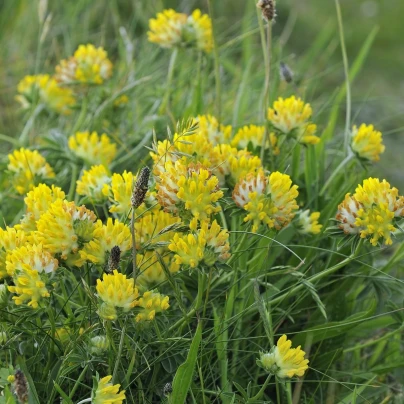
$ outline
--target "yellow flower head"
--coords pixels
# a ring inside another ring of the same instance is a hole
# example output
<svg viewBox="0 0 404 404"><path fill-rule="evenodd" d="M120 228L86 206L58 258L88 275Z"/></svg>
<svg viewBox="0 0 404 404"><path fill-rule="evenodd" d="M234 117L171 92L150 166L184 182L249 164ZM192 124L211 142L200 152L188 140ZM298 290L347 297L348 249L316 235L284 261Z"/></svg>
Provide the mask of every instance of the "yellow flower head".
<svg viewBox="0 0 404 404"><path fill-rule="evenodd" d="M261 353L260 359L258 360L258 364L270 373L274 374L280 378L291 378L295 376L303 376L308 367L309 360L304 359L305 353L299 345L297 348L291 348L291 341L287 339L287 335L284 335L278 339L277 344L269 353Z"/></svg>
<svg viewBox="0 0 404 404"><path fill-rule="evenodd" d="M35 184L42 180L56 177L54 171L42 155L41 156L37 150L32 151L21 147L19 150L15 150L13 153L8 155L9 163L7 167L13 177L13 185L19 194L24 194L34 188Z"/></svg>
<svg viewBox="0 0 404 404"><path fill-rule="evenodd" d="M12 298L16 305L21 305L28 301L28 306L30 306L34 309L38 307L38 303L41 298L49 297L50 295L44 283L41 278L40 274L36 269L32 269L27 265L22 267L22 269L15 274L13 278L14 286L8 286L8 290L12 293L17 295Z"/></svg>
<svg viewBox="0 0 404 404"><path fill-rule="evenodd" d="M98 381L97 388L93 394L91 402L94 404L122 404L125 399L125 390L119 391L120 387L120 384L113 385L110 381L112 378L112 376L106 376Z"/></svg>
<svg viewBox="0 0 404 404"><path fill-rule="evenodd" d="M71 109L76 103L72 90L68 88L59 86L56 80L48 75L38 75L34 76L26 76L18 85L17 89L19 94L16 98L21 104L24 109L29 109L34 102L39 102L45 105L45 107L51 111L65 115L69 115L71 113Z"/></svg>
<svg viewBox="0 0 404 404"><path fill-rule="evenodd" d="M80 45L74 54L74 56L66 60L62 60L56 68L56 80L63 83L77 82L88 84L102 84L105 80L109 79L112 73L112 62L108 59L107 52L101 47L97 48L91 44Z"/></svg>
<svg viewBox="0 0 404 404"><path fill-rule="evenodd" d="M202 222L200 229L186 235L175 234L169 246L170 250L175 253L174 257L178 265L182 265L191 268L196 268L200 263L208 266L212 266L217 262L225 262L230 256L229 252L230 248L228 241L229 235L226 230L222 230L216 220L211 224L206 221Z"/></svg>
<svg viewBox="0 0 404 404"><path fill-rule="evenodd" d="M87 132L78 132L69 138L68 145L71 151L78 157L84 160L89 165L93 165L102 164L106 166L115 158L117 150L115 142L113 144L105 133L99 136L97 132Z"/></svg>
<svg viewBox="0 0 404 404"><path fill-rule="evenodd" d="M53 254L60 254L62 259L66 260L69 254L75 254L78 250L79 246L79 242L84 242L89 241L92 237L94 229L94 224L96 217L94 213L83 206L79 207L73 202L68 202L65 200L56 200L43 215L42 214L37 222L37 238L38 242L42 243L44 248Z"/></svg>
<svg viewBox="0 0 404 404"><path fill-rule="evenodd" d="M140 297L137 303L137 306L143 309L137 314L136 318L136 322L147 321L152 321L155 317L156 313L160 312L165 311L169 308L169 296L164 296L157 292L153 291L146 291L141 298Z"/></svg>
<svg viewBox="0 0 404 404"><path fill-rule="evenodd" d="M171 9L169 9L157 14L157 18L150 19L148 37L150 42L156 43L165 48L171 48L180 46L193 47L210 53L213 44L212 37L212 28L211 21L208 15L202 15L201 10L195 10L190 17L182 13L178 13Z"/></svg>
<svg viewBox="0 0 404 404"><path fill-rule="evenodd" d="M146 250L143 254L138 253L136 257L137 259L137 265L139 269L139 275L136 281L143 285L157 284L163 282L166 278L164 271L159 261L156 256L155 252L150 250ZM172 254L168 254L163 252L162 259L166 267L171 273L175 273L179 271L180 267L173 259Z"/></svg>
<svg viewBox="0 0 404 404"><path fill-rule="evenodd" d="M53 257L49 252L44 250L42 245L28 244L27 245L19 247L8 252L6 258L6 268L9 276L13 276L22 272L26 269L33 269L40 273L44 272L48 274L54 272L58 267L58 260Z"/></svg>
<svg viewBox="0 0 404 404"><path fill-rule="evenodd" d="M29 191L24 199L26 207L26 213L21 221L19 227L25 231L36 231L36 222L44 212L48 209L51 204L57 200L62 200L65 198L65 194L62 189L53 185L50 187L45 184L40 184Z"/></svg>
<svg viewBox="0 0 404 404"><path fill-rule="evenodd" d="M248 213L244 220L246 222L252 221L252 231L256 233L260 224L264 223L270 228L274 228L278 230L288 225L295 215L298 206L295 199L298 195L297 186L293 185L289 176L278 172L273 172L266 178L262 170L257 173L251 173L237 183L233 192L233 199L237 205L247 211Z"/></svg>
<svg viewBox="0 0 404 404"><path fill-rule="evenodd" d="M205 136L208 141L214 145L222 143L229 143L232 133L232 129L231 125L227 125L219 124L217 118L211 115L200 115L194 120L199 123L198 132Z"/></svg>
<svg viewBox="0 0 404 404"><path fill-rule="evenodd" d="M358 129L357 126L353 126L351 137L351 147L354 152L361 158L375 162L380 160L380 155L385 151L385 147L383 144L382 133L375 130L373 125L368 125L362 124Z"/></svg>
<svg viewBox="0 0 404 404"><path fill-rule="evenodd" d="M298 220L299 233L304 234L319 234L323 226L317 222L320 217L320 212L314 212L310 213L310 210L306 210L301 212L300 212Z"/></svg>
<svg viewBox="0 0 404 404"><path fill-rule="evenodd" d="M250 143L253 148L261 147L263 142L263 138L265 134L265 126L249 125L250 126L245 126L239 129L233 138L231 142L231 146L236 147L239 149L246 149ZM268 147L268 142L266 142L266 147Z"/></svg>
<svg viewBox="0 0 404 404"><path fill-rule="evenodd" d="M363 181L363 185L358 185L353 196L347 194L343 203L339 204L338 211L336 218L339 222L339 226L345 233L354 234L359 233L361 238L369 238L370 243L375 246L383 239L386 245L392 244L391 232L397 231L393 223L404 215L404 197L398 195L398 190L390 185L385 179L381 183L379 179L370 178Z"/></svg>
<svg viewBox="0 0 404 404"><path fill-rule="evenodd" d="M273 103L273 108L269 108L267 116L273 127L283 134L293 134L297 141L303 144L317 144L321 139L314 135L316 129L316 125L310 122L312 111L310 104L306 104L301 99L294 96L284 99L281 97Z"/></svg>
<svg viewBox="0 0 404 404"><path fill-rule="evenodd" d="M0 227L0 279L1 279L7 276L6 265L6 255L13 250L20 247L24 245L28 242L27 235L24 231L14 228L6 227L5 230Z"/></svg>
<svg viewBox="0 0 404 404"><path fill-rule="evenodd" d="M120 273L115 269L112 274L108 274L104 273L102 280L97 278L97 283L96 290L99 298L106 304L110 306L123 308L126 311L136 306L138 297L139 295L138 290L134 285L134 278L127 279L126 275Z"/></svg>
<svg viewBox="0 0 404 404"><path fill-rule="evenodd" d="M80 180L77 181L77 186L76 190L78 195L82 195L87 197L92 203L103 203L107 197L103 191L104 187L111 182L111 178L108 171L106 167L102 165L92 166L90 170L85 170Z"/></svg>
<svg viewBox="0 0 404 404"><path fill-rule="evenodd" d="M130 249L132 245L130 229L125 224L118 221L117 219L114 223L112 218L108 218L106 225L103 225L101 220L98 220L95 226L93 234L93 239L84 245L83 249L80 252L81 259L79 263L80 264L85 261L90 261L96 264L101 265L105 264L106 261L111 250L114 246L118 246L122 254Z"/></svg>

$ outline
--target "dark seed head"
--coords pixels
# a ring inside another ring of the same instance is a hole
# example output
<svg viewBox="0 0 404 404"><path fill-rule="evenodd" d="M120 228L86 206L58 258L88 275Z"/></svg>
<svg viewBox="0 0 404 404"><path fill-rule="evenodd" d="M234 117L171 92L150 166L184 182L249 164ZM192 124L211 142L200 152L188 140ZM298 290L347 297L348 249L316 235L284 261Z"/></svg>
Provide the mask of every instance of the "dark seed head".
<svg viewBox="0 0 404 404"><path fill-rule="evenodd" d="M15 373L14 390L15 393L19 402L19 403L24 404L28 401L28 384L26 378L24 374L21 370L17 370Z"/></svg>
<svg viewBox="0 0 404 404"><path fill-rule="evenodd" d="M264 20L271 21L276 17L276 4L275 0L259 0L257 4L257 7L261 9Z"/></svg>
<svg viewBox="0 0 404 404"><path fill-rule="evenodd" d="M287 82L287 83L291 83L293 80L293 72L288 65L282 62L280 64L280 73L281 79Z"/></svg>
<svg viewBox="0 0 404 404"><path fill-rule="evenodd" d="M118 269L119 267L120 259L121 255L121 251L119 246L116 246L112 247L108 261L107 272L110 273L115 269Z"/></svg>
<svg viewBox="0 0 404 404"><path fill-rule="evenodd" d="M163 393L166 397L167 396L172 393L173 389L172 391L172 384L170 383L166 383L163 389Z"/></svg>
<svg viewBox="0 0 404 404"><path fill-rule="evenodd" d="M131 200L132 206L135 209L139 207L143 202L145 198L146 194L148 190L148 183L150 175L150 169L147 167L143 167L139 174L138 178L134 187L134 188Z"/></svg>

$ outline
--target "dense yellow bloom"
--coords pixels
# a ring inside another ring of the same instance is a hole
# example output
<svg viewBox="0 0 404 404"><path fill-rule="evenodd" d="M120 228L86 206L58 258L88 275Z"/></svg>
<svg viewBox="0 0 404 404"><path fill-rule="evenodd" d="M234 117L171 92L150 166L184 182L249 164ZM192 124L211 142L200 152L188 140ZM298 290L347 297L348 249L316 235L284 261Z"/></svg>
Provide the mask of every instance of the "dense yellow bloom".
<svg viewBox="0 0 404 404"><path fill-rule="evenodd" d="M157 18L150 19L148 37L150 42L156 43L165 48L170 48L180 46L192 47L209 52L212 48L212 28L211 21L208 15L202 14L200 10L194 10L191 16L182 13L178 13L171 9L169 9L157 14Z"/></svg>
<svg viewBox="0 0 404 404"><path fill-rule="evenodd" d="M133 188L136 181L136 177L134 176L132 172L127 172L126 170L121 174L113 173L110 186L104 186L103 191L104 195L108 196L112 204L110 208L110 212L114 213L118 213L126 216L129 212L131 208L131 197L133 192Z"/></svg>
<svg viewBox="0 0 404 404"><path fill-rule="evenodd" d="M27 235L24 231L14 228L6 227L5 230L0 227L0 279L1 279L7 276L6 265L6 255L13 250L24 245L28 242Z"/></svg>
<svg viewBox="0 0 404 404"><path fill-rule="evenodd" d="M147 321L152 321L155 317L156 313L160 312L165 311L169 308L169 296L164 296L157 292L151 291L146 291L141 298L140 297L137 303L137 306L143 309L137 314L136 318L136 322Z"/></svg>
<svg viewBox="0 0 404 404"><path fill-rule="evenodd" d="M53 257L48 251L44 250L42 245L28 244L27 245L19 247L8 252L6 258L6 268L9 276L13 276L27 269L33 269L40 273L53 273L58 267L58 260Z"/></svg>
<svg viewBox="0 0 404 404"><path fill-rule="evenodd" d="M143 254L138 253L136 257L137 261L137 265L139 269L139 274L137 278L137 282L141 284L157 284L163 282L166 278L164 271L159 261L156 256L155 252L150 250L146 250ZM165 265L171 273L175 273L179 271L180 267L173 259L172 254L168 254L163 251L161 257Z"/></svg>
<svg viewBox="0 0 404 404"><path fill-rule="evenodd" d="M199 123L198 132L205 136L208 141L214 145L222 143L229 143L232 133L232 129L231 125L227 125L219 124L217 118L211 115L200 115L194 120Z"/></svg>
<svg viewBox="0 0 404 404"><path fill-rule="evenodd" d="M166 211L181 215L189 213L199 220L205 220L212 214L218 212L220 208L213 205L223 196L223 192L218 189L218 177L212 176L208 170L198 165L191 164L186 166L179 160L174 163L167 161L164 167L165 171L161 172L157 180L157 198L160 204Z"/></svg>
<svg viewBox="0 0 404 404"><path fill-rule="evenodd" d="M60 254L62 259L66 260L69 254L74 254L78 251L79 245L79 241L83 242L88 241L92 238L96 217L94 213L83 206L79 207L73 202L69 202L60 200L56 200L40 218L37 222L37 238L38 242L42 243L44 248L53 254Z"/></svg>
<svg viewBox="0 0 404 404"><path fill-rule="evenodd" d="M375 162L380 160L380 154L385 151L385 146L383 145L382 132L376 131L373 125L368 125L362 124L358 129L357 126L353 126L351 137L351 148L359 157Z"/></svg>
<svg viewBox="0 0 404 404"><path fill-rule="evenodd" d="M50 166L42 155L41 156L37 150L32 151L21 147L19 150L14 150L14 153L8 155L9 163L7 167L13 176L13 185L19 194L24 194L33 188L36 183L44 179L54 178L55 174Z"/></svg>
<svg viewBox="0 0 404 404"><path fill-rule="evenodd" d="M20 223L19 228L25 231L32 231L36 230L36 222L44 212L48 209L51 204L57 200L62 200L65 198L65 194L62 189L53 185L50 187L45 184L40 184L29 191L24 199L26 207L26 213Z"/></svg>
<svg viewBox="0 0 404 404"><path fill-rule="evenodd" d="M304 359L305 353L299 345L297 348L291 348L291 341L287 339L286 334L277 340L277 345L273 347L269 353L262 353L258 362L258 364L270 373L274 374L280 378L291 378L295 376L303 376L308 367L309 360Z"/></svg>
<svg viewBox="0 0 404 404"><path fill-rule="evenodd" d="M92 166L90 170L85 170L80 180L77 181L77 189L76 187L77 194L85 196L93 203L101 203L106 200L106 196L103 190L105 185L107 185L111 182L111 178L108 171L106 167L102 165Z"/></svg>
<svg viewBox="0 0 404 404"><path fill-rule="evenodd" d="M118 246L122 254L130 249L132 245L130 228L116 219L114 223L112 218L108 218L106 225L103 225L101 220L98 220L95 226L93 234L93 239L84 245L83 249L79 252L81 257L80 264L85 261L89 261L102 266L106 261L111 250L114 246Z"/></svg>
<svg viewBox="0 0 404 404"><path fill-rule="evenodd" d="M265 134L265 126L249 125L250 126L245 126L239 129L233 138L231 142L231 146L236 147L240 149L244 149L248 147L249 144L251 144L253 148L261 147L263 142L263 138ZM266 142L266 147L268 147L268 142Z"/></svg>
<svg viewBox="0 0 404 404"><path fill-rule="evenodd" d="M398 191L395 187L391 188L389 183L384 180L381 183L379 179L370 178L363 181L363 185L358 185L353 196L347 194L344 201L338 206L338 210L336 218L339 222L339 226L346 234L355 234L359 233L361 238L369 238L370 243L375 246L383 239L386 245L392 244L392 240L391 235L396 229L394 225L395 220L404 216L404 197L398 195Z"/></svg>
<svg viewBox="0 0 404 404"><path fill-rule="evenodd" d="M201 229L185 235L175 234L169 246L170 250L175 253L174 257L178 265L183 265L190 268L196 268L200 263L208 266L212 266L219 261L223 262L230 257L230 247L228 241L229 234L226 230L222 230L216 220L211 224L205 221L201 225Z"/></svg>
<svg viewBox="0 0 404 404"><path fill-rule="evenodd" d="M310 210L306 210L301 212L300 212L298 220L299 232L299 233L304 234L319 234L323 226L317 222L320 217L320 212L314 212L310 213Z"/></svg>
<svg viewBox="0 0 404 404"><path fill-rule="evenodd" d="M12 298L16 305L21 305L28 301L28 306L30 306L34 309L38 307L38 303L41 298L49 297L50 295L44 283L41 278L40 274L37 270L28 268L30 266L25 266L19 271L13 276L14 286L8 286L8 290L12 293L14 293L17 295Z"/></svg>
<svg viewBox="0 0 404 404"><path fill-rule="evenodd" d="M97 278L97 284L96 288L99 298L105 303L110 306L123 308L126 311L136 306L137 302L136 302L139 295L138 290L134 285L134 278L127 279L126 275L120 273L115 269L112 274L108 274L104 273L102 280Z"/></svg>
<svg viewBox="0 0 404 404"><path fill-rule="evenodd" d="M304 144L317 144L321 139L314 135L316 131L316 125L310 122L312 111L310 104L306 104L299 98L293 96L286 99L280 98L274 102L273 107L268 109L267 117L275 129L284 134L293 134L297 141Z"/></svg>
<svg viewBox="0 0 404 404"><path fill-rule="evenodd" d="M18 85L17 89L19 94L16 98L21 104L24 109L28 108L35 102L39 102L45 105L45 107L52 111L66 115L71 114L71 107L75 105L76 102L71 89L59 86L56 80L48 75L37 75L35 76L26 76Z"/></svg>
<svg viewBox="0 0 404 404"><path fill-rule="evenodd" d="M246 222L252 221L252 231L256 232L262 222L269 227L279 230L288 225L295 215L298 206L296 200L298 193L296 185L292 185L292 181L288 175L277 172L272 173L266 178L262 170L257 173L251 173L237 183L233 192L233 198L236 204L248 212L244 220Z"/></svg>
<svg viewBox="0 0 404 404"><path fill-rule="evenodd" d="M125 390L119 391L120 387L120 384L113 385L110 381L112 378L112 376L106 376L98 381L97 388L92 398L91 402L94 404L122 404L125 399Z"/></svg>
<svg viewBox="0 0 404 404"><path fill-rule="evenodd" d="M74 54L74 56L66 60L62 60L56 68L56 73L55 77L57 81L65 83L75 82L76 81L88 84L101 84L111 76L112 72L112 62L108 59L107 52L101 47L97 48L91 44L80 45Z"/></svg>
<svg viewBox="0 0 404 404"><path fill-rule="evenodd" d="M70 137L68 141L68 146L76 156L84 160L89 165L93 165L102 164L107 166L113 160L116 155L117 150L115 142L113 144L105 133L99 136L97 132L91 132L86 131L84 132L76 132L76 134Z"/></svg>

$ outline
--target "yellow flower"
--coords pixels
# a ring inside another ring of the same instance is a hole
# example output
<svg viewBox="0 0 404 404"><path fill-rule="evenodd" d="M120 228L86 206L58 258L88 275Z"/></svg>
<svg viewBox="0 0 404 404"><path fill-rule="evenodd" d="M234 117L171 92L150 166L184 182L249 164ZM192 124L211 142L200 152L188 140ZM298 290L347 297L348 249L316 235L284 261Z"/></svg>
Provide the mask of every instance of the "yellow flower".
<svg viewBox="0 0 404 404"><path fill-rule="evenodd" d="M62 259L66 260L69 254L74 254L78 251L79 245L79 241L85 242L91 239L93 234L96 217L94 213L83 206L77 207L74 202L69 202L60 200L56 200L40 218L37 222L37 238L38 242L42 243L44 248L53 254L60 254Z"/></svg>
<svg viewBox="0 0 404 404"><path fill-rule="evenodd" d="M6 258L6 268L9 276L13 276L27 268L29 269L33 269L40 273L44 272L48 274L54 272L58 267L58 260L53 257L49 252L44 250L42 245L33 245L27 244L27 245L19 247L13 250L8 251Z"/></svg>
<svg viewBox="0 0 404 404"><path fill-rule="evenodd" d="M97 132L78 132L73 136L70 137L68 141L68 146L76 156L84 160L89 165L93 165L102 164L107 166L114 158L116 155L116 144L111 142L106 133L99 136Z"/></svg>
<svg viewBox="0 0 404 404"><path fill-rule="evenodd" d="M98 220L95 226L93 234L93 239L84 245L83 249L80 252L81 259L78 264L80 264L85 261L89 261L102 266L107 260L108 254L114 246L118 246L122 254L130 249L132 245L130 229L125 224L118 221L117 219L114 223L112 218L108 218L106 225L103 225L101 220Z"/></svg>
<svg viewBox="0 0 404 404"><path fill-rule="evenodd" d="M92 398L91 402L94 404L122 404L125 399L125 390L119 391L120 387L120 384L113 385L110 381L112 378L112 376L106 376L98 381L97 388Z"/></svg>
<svg viewBox="0 0 404 404"><path fill-rule="evenodd" d="M123 94L114 101L113 106L119 108L125 106L129 101L129 97L125 94Z"/></svg>
<svg viewBox="0 0 404 404"><path fill-rule="evenodd" d="M339 227L346 233L351 234L355 234L359 233L361 238L369 238L370 243L375 247L383 238L386 245L392 244L391 233L395 232L394 222L399 218L404 217L404 197L398 195L398 190L390 185L385 179L380 183L380 179L371 178L364 180L363 185L358 185L353 196L347 194L343 203L339 204L338 211L336 218L339 222Z"/></svg>
<svg viewBox="0 0 404 404"><path fill-rule="evenodd" d="M304 234L319 234L323 226L317 222L320 217L320 212L314 212L310 213L310 210L306 210L301 212L300 212L298 220L299 232L299 233Z"/></svg>
<svg viewBox="0 0 404 404"><path fill-rule="evenodd" d="M358 130L357 126L353 126L351 137L351 148L359 157L375 162L380 160L380 156L385 150L385 146L383 145L382 132L376 131L373 125L368 125L362 124Z"/></svg>
<svg viewBox="0 0 404 404"><path fill-rule="evenodd" d="M66 60L62 60L56 68L56 79L60 82L66 83L78 81L79 82L89 84L101 84L111 76L112 72L112 64L107 56L107 52L101 47L97 48L91 44L80 45L74 54L74 56Z"/></svg>
<svg viewBox="0 0 404 404"><path fill-rule="evenodd" d="M14 375L10 375L7 377L7 381L10 383L14 383L15 379L15 376Z"/></svg>
<svg viewBox="0 0 404 404"><path fill-rule="evenodd" d="M16 305L21 305L28 301L28 306L30 306L34 309L38 307L38 303L41 298L49 297L50 295L44 283L41 278L40 274L37 270L28 268L30 266L25 266L13 276L14 286L8 286L8 290L12 293L18 294L12 298Z"/></svg>
<svg viewBox="0 0 404 404"><path fill-rule="evenodd" d="M68 115L71 113L71 108L75 105L76 101L74 97L71 89L59 86L56 80L48 75L38 75L34 76L26 76L18 85L17 89L19 94L16 98L21 104L24 109L29 109L34 102L39 102L43 104L50 110L61 114Z"/></svg>
<svg viewBox="0 0 404 404"><path fill-rule="evenodd" d="M96 336L91 338L90 343L90 349L92 353L99 354L105 351L109 348L109 341L107 337L105 336Z"/></svg>
<svg viewBox="0 0 404 404"><path fill-rule="evenodd" d="M309 121L312 114L312 110L310 104L306 104L299 98L293 96L286 99L280 98L274 102L273 108L269 108L267 116L273 127L283 134L292 134L301 144L317 144L321 139L315 136L316 126Z"/></svg>
<svg viewBox="0 0 404 404"><path fill-rule="evenodd" d="M136 306L138 295L139 297L138 290L134 285L134 278L127 279L126 275L120 273L115 269L112 274L108 274L104 273L102 279L97 279L96 289L98 296L103 302L109 306L118 307L122 308L126 311Z"/></svg>
<svg viewBox="0 0 404 404"><path fill-rule="evenodd" d="M182 13L178 13L171 9L169 9L157 14L157 18L150 19L148 37L150 42L156 43L165 48L171 48L181 46L187 46L210 52L213 44L212 35L212 27L210 18L207 14L202 15L201 11L197 9L189 16Z"/></svg>
<svg viewBox="0 0 404 404"><path fill-rule="evenodd" d="M5 230L0 227L0 280L8 275L6 269L6 255L13 250L20 247L24 245L28 242L27 235L24 231L14 228L6 227Z"/></svg>
<svg viewBox="0 0 404 404"><path fill-rule="evenodd" d="M143 309L137 314L136 318L136 322L147 321L152 321L155 317L156 313L160 312L165 311L169 308L169 296L164 296L157 292L151 291L146 291L141 298L139 298L137 305Z"/></svg>
<svg viewBox="0 0 404 404"><path fill-rule="evenodd" d="M236 147L239 149L246 149L250 143L253 148L261 147L263 142L263 138L265 134L265 126L249 125L250 126L245 126L239 129L235 135L231 142L231 146ZM269 145L269 142L266 140L266 149Z"/></svg>
<svg viewBox="0 0 404 404"><path fill-rule="evenodd" d="M182 31L187 19L186 14L176 12L172 9L169 9L157 14L157 18L149 19L149 25L148 38L150 42L156 43L165 48L172 48L181 45L182 39Z"/></svg>
<svg viewBox="0 0 404 404"><path fill-rule="evenodd" d="M156 284L163 282L166 278L164 271L159 261L156 256L155 252L150 250L146 250L143 254L138 253L136 257L137 261L137 265L139 269L139 275L136 281L143 285ZM172 254L169 254L162 252L161 257L165 265L171 273L175 273L179 271L180 267L173 259Z"/></svg>
<svg viewBox="0 0 404 404"><path fill-rule="evenodd" d="M19 194L24 194L33 188L38 181L55 177L53 170L42 155L41 156L37 150L32 151L21 147L19 150L14 150L14 153L8 155L9 163L7 167L13 176L13 183L15 188Z"/></svg>
<svg viewBox="0 0 404 404"><path fill-rule="evenodd" d="M280 378L291 378L295 376L303 376L308 367L309 360L304 359L305 353L299 345L297 348L291 348L291 341L287 339L286 334L277 340L277 345L271 349L270 353L261 353L260 359L257 363L270 373L274 374Z"/></svg>
<svg viewBox="0 0 404 404"><path fill-rule="evenodd" d="M22 230L27 231L32 231L36 230L36 222L44 212L48 209L51 204L57 200L62 200L65 198L65 194L62 189L53 185L50 187L45 184L40 184L29 191L24 199L26 207L26 213L21 222L19 226Z"/></svg>
<svg viewBox="0 0 404 404"><path fill-rule="evenodd" d="M175 234L169 246L170 250L175 253L174 257L178 265L183 265L186 267L195 268L202 263L208 266L212 266L218 261L225 262L230 256L229 252L230 248L228 241L229 235L226 230L222 230L216 220L211 224L206 221L202 222L200 229L189 234L185 235Z"/></svg>
<svg viewBox="0 0 404 404"><path fill-rule="evenodd" d="M106 167L102 165L98 165L96 166L92 166L90 170L85 170L80 180L77 181L77 186L76 190L78 195L82 195L87 197L91 202L96 203L102 203L106 200L106 196L102 189L111 182L111 178L108 171Z"/></svg>
<svg viewBox="0 0 404 404"><path fill-rule="evenodd" d="M298 206L295 199L298 195L297 186L293 185L289 176L278 172L273 172L266 178L262 170L257 173L251 173L237 183L233 192L233 199L237 205L247 211L248 213L244 220L246 222L252 221L252 231L256 232L262 222L270 228L274 228L278 230L288 225L295 215Z"/></svg>
<svg viewBox="0 0 404 404"><path fill-rule="evenodd" d="M109 209L111 213L118 213L127 216L131 208L131 198L136 179L132 172L128 172L125 170L123 174L113 173L110 186L104 186L103 191L104 195L109 196L112 205Z"/></svg>
<svg viewBox="0 0 404 404"><path fill-rule="evenodd" d="M222 143L228 143L230 140L232 132L232 126L228 125L219 124L217 118L211 115L200 115L194 120L199 123L198 132L205 136L208 141L214 145Z"/></svg>

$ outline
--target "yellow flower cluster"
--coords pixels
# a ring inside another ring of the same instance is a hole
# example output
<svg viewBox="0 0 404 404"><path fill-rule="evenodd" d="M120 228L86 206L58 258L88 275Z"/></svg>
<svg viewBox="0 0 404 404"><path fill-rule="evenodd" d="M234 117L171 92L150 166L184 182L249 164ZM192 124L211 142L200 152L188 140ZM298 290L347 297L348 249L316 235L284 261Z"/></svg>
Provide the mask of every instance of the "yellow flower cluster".
<svg viewBox="0 0 404 404"><path fill-rule="evenodd" d="M295 376L303 376L308 367L309 360L304 359L305 353L299 345L297 348L291 348L291 341L287 339L287 335L283 335L277 340L277 345L272 348L270 352L266 353L261 353L259 361L257 360L258 365L270 373L275 375L280 378L291 378Z"/></svg>
<svg viewBox="0 0 404 404"><path fill-rule="evenodd" d="M5 230L0 227L0 279L4 278L8 275L6 269L6 259L7 253L11 252L15 249L20 247L26 244L28 240L27 234L23 231L16 228L6 227Z"/></svg>
<svg viewBox="0 0 404 404"><path fill-rule="evenodd" d="M310 213L310 210L306 210L299 213L298 222L298 229L299 233L304 234L311 234L315 235L320 233L323 226L317 221L320 217L320 212L314 212Z"/></svg>
<svg viewBox="0 0 404 404"><path fill-rule="evenodd" d="M97 382L97 386L92 396L91 403L96 404L122 404L126 397L125 394L125 390L119 391L120 387L120 384L113 385L111 381L112 377L113 376L109 375L101 379Z"/></svg>
<svg viewBox="0 0 404 404"><path fill-rule="evenodd" d="M257 149L258 147L262 147L264 139L265 133L265 126L250 125L246 126L240 128L236 133L231 142L231 146L236 147L239 149L245 149L249 147L250 144L253 149ZM265 149L269 149L274 156L279 155L280 150L277 144L278 142L277 136L272 131L266 140L264 145Z"/></svg>
<svg viewBox="0 0 404 404"><path fill-rule="evenodd" d="M165 311L169 308L169 296L164 296L157 292L153 291L146 291L140 299L138 300L136 305L142 309L136 316L136 322L146 321L150 321L154 320L156 313L160 312Z"/></svg>
<svg viewBox="0 0 404 404"><path fill-rule="evenodd" d="M280 98L274 102L273 107L268 109L267 118L275 130L282 134L293 136L299 142L307 145L309 144L316 145L321 139L314 135L316 131L316 125L310 122L312 111L310 104L305 104L303 100L294 96L292 96L286 99Z"/></svg>
<svg viewBox="0 0 404 404"><path fill-rule="evenodd" d="M212 35L212 25L209 16L201 13L199 9L193 11L190 17L182 13L178 13L171 9L158 13L156 18L150 19L148 37L150 42L156 43L165 48L170 48L182 46L187 47L193 47L206 52L210 52L213 44Z"/></svg>
<svg viewBox="0 0 404 404"><path fill-rule="evenodd" d="M142 285L158 284L162 282L166 279L166 276L161 263L157 257L155 251L146 250L142 253L138 253L136 257L137 259L137 265L139 269L139 274L137 278L137 282ZM170 254L167 248L161 248L158 252L166 268L173 274L179 271L180 267L173 258L172 254Z"/></svg>
<svg viewBox="0 0 404 404"><path fill-rule="evenodd" d="M56 80L50 76L45 74L30 76L25 76L18 85L17 90L19 94L16 96L16 100L20 102L21 106L25 109L27 109L39 102L45 106L48 110L65 115L68 115L72 112L71 109L76 103L72 90L68 88L60 86Z"/></svg>
<svg viewBox="0 0 404 404"><path fill-rule="evenodd" d="M91 44L80 45L71 58L64 60L62 60L56 68L55 78L58 82L65 83L71 83L78 82L86 84L102 84L105 80L109 79L112 74L112 62L108 59L107 52L101 47L97 48Z"/></svg>
<svg viewBox="0 0 404 404"><path fill-rule="evenodd" d="M113 160L117 153L116 144L111 142L106 134L102 134L99 136L97 132L77 132L74 136L69 137L68 142L69 149L73 152L74 155L83 160L90 166L95 165L102 164L106 166Z"/></svg>
<svg viewBox="0 0 404 404"><path fill-rule="evenodd" d="M384 244L388 245L392 244L392 240L391 235L397 230L394 226L395 221L404 216L404 196L399 196L397 188L391 188L389 183L384 179L381 183L379 179L371 178L364 180L363 185L358 185L353 195L347 194L344 201L338 206L337 219L340 228L347 234L359 234L361 238L367 238L374 247L384 240Z"/></svg>
<svg viewBox="0 0 404 404"><path fill-rule="evenodd" d="M213 266L216 262L225 262L230 256L229 252L230 248L228 241L229 235L225 229L223 231L215 219L211 224L205 221L201 224L201 228L185 235L175 234L169 246L170 250L175 253L174 257L178 265L193 269L200 265L204 265L209 267Z"/></svg>
<svg viewBox="0 0 404 404"><path fill-rule="evenodd" d="M32 151L21 147L19 150L14 150L14 153L8 155L9 163L7 167L11 174L12 174L14 187L19 194L24 194L30 190L40 181L46 179L54 178L55 174L51 166L46 161L44 157L36 150Z"/></svg>
<svg viewBox="0 0 404 404"><path fill-rule="evenodd" d="M351 148L360 158L374 162L380 161L380 155L385 151L385 147L383 144L382 133L376 130L373 125L362 124L358 129L357 126L353 126L351 134Z"/></svg>
<svg viewBox="0 0 404 404"><path fill-rule="evenodd" d="M288 225L295 215L298 208L296 201L298 195L297 186L293 185L289 176L278 172L273 172L269 176L265 176L263 171L259 171L257 174L251 173L237 183L233 192L233 199L237 205L247 211L248 213L244 220L246 222L252 222L252 231L256 233L261 223L265 224L270 228L274 228L278 230Z"/></svg>
<svg viewBox="0 0 404 404"><path fill-rule="evenodd" d="M77 194L87 197L90 202L98 204L102 203L108 198L103 191L106 184L107 186L111 182L111 178L109 174L108 170L105 166L101 165L92 166L90 170L84 170L81 179L77 181L77 185L76 190Z"/></svg>

